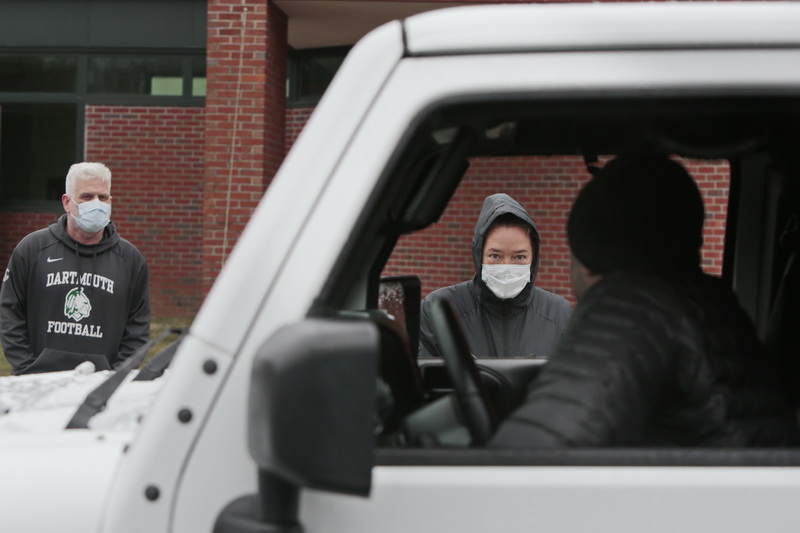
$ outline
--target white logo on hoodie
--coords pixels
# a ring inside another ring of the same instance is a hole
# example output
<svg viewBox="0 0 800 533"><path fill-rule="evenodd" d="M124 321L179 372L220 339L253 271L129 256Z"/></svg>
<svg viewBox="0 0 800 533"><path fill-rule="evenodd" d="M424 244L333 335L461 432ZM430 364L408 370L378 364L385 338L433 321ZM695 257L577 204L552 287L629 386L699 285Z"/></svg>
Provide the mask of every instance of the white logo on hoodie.
<svg viewBox="0 0 800 533"><path fill-rule="evenodd" d="M114 294L114 280L100 275L87 272L80 275L75 271L60 271L46 274L46 287L62 285L70 285L79 284L82 286L89 286L103 290L111 294Z"/></svg>
<svg viewBox="0 0 800 533"><path fill-rule="evenodd" d="M91 302L84 292L83 287L75 287L68 292L65 301L64 313L67 318L70 318L78 322L84 318L88 317L92 309Z"/></svg>

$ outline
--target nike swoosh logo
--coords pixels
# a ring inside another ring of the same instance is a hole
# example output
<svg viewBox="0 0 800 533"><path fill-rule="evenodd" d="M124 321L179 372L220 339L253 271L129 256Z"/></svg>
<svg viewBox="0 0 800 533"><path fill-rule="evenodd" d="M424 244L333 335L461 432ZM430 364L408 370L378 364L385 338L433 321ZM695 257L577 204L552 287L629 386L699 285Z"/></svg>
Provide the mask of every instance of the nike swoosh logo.
<svg viewBox="0 0 800 533"><path fill-rule="evenodd" d="M63 260L65 258L52 258L48 257L47 260L48 263L51 263Z"/></svg>

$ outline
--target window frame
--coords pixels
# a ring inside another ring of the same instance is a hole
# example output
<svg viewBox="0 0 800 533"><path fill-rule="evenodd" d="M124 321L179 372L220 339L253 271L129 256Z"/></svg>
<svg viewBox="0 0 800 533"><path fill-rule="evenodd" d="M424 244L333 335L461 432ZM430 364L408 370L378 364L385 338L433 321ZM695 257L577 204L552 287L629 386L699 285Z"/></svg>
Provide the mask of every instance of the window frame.
<svg viewBox="0 0 800 533"><path fill-rule="evenodd" d="M73 104L75 108L75 141L73 160L78 161L83 159L85 151L85 113L87 105L113 105L163 107L205 107L205 96L192 96L193 70L199 57L205 62L206 56L205 50L199 51L195 49L128 49L124 50L109 48L75 49L70 50L49 48L27 49L0 48L0 56L26 56L73 57L77 59L76 88L74 92L0 92L0 106L12 104ZM179 57L181 64L182 96L123 93L119 94L95 93L88 92L89 62L91 57L110 56L137 58ZM11 199L0 197L0 211L51 212L56 206L56 202L40 199Z"/></svg>

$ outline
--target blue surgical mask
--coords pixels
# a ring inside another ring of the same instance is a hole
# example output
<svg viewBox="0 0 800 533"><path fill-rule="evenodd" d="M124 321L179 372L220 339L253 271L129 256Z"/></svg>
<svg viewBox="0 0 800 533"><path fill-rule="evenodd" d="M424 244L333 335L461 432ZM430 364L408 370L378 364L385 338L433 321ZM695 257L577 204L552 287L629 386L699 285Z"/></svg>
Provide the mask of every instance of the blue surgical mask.
<svg viewBox="0 0 800 533"><path fill-rule="evenodd" d="M79 227L84 231L88 233L96 233L104 229L110 221L110 215L111 207L108 203L102 202L98 199L80 203L75 202L79 209L79 216L71 215Z"/></svg>

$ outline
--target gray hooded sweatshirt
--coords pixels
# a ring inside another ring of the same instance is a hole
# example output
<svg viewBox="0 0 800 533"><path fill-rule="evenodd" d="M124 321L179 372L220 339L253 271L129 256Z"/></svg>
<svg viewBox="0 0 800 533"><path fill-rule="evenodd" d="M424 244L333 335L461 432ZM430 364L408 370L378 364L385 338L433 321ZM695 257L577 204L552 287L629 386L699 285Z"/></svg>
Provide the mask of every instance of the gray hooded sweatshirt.
<svg viewBox="0 0 800 533"><path fill-rule="evenodd" d="M472 280L435 290L424 299L421 306L420 357L442 357L431 326L430 317L431 302L446 297L455 305L467 336L468 343L473 354L478 357L548 357L553 353L570 318L571 306L565 298L534 286L539 263L540 239L533 220L519 203L506 194L495 194L486 198L477 223L472 244L472 252L476 273ZM514 298L502 300L493 293L481 279L482 258L485 235L495 219L504 214L512 214L530 225L534 257L531 267L531 282Z"/></svg>
<svg viewBox="0 0 800 533"><path fill-rule="evenodd" d="M136 247L117 233L113 222L105 227L103 241L93 245L83 245L72 239L66 229L66 215L62 215L57 222L24 238L13 252L0 289L0 334L5 356L12 366L14 374L20 374L69 370L86 360L92 361L98 371L118 366L149 339L150 313L147 266L142 255Z"/></svg>

